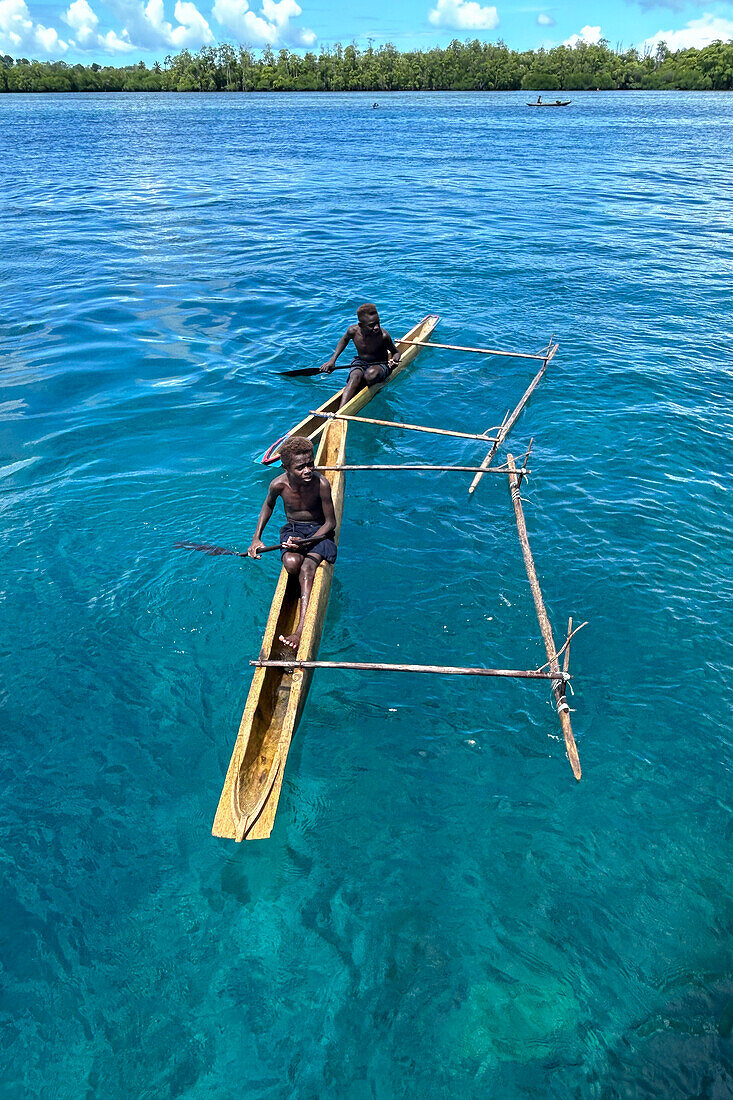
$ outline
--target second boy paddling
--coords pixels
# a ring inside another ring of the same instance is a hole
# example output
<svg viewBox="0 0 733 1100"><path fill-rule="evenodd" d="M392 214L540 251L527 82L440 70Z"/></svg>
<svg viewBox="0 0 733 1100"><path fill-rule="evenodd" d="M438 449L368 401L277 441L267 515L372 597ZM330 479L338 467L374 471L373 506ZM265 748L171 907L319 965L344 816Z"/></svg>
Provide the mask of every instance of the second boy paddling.
<svg viewBox="0 0 733 1100"><path fill-rule="evenodd" d="M377 307L371 303L365 303L357 309L358 323L349 327L338 343L332 356L320 368L323 373L331 373L335 368L337 359L352 340L357 353L352 361L348 380L341 397L339 408L343 406L365 386L371 386L385 381L393 368L400 361L401 355L388 332L381 327Z"/></svg>

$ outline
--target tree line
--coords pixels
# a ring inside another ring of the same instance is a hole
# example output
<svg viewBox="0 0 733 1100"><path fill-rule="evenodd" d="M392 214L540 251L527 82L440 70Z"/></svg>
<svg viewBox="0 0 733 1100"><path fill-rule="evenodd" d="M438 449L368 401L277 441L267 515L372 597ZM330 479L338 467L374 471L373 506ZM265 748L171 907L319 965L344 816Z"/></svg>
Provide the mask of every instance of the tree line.
<svg viewBox="0 0 733 1100"><path fill-rule="evenodd" d="M142 61L132 66L70 65L62 61L44 62L24 58L0 57L0 92L88 92L97 91L136 92L188 92L371 91L557 91L651 89L726 90L733 89L733 41L671 52L662 41L654 51L612 50L607 41L519 52L511 50L504 44L454 40L447 48L400 52L391 44L360 49L352 43L300 54L282 48L276 53L268 46L257 55L251 48L224 44L193 52L185 50L149 67Z"/></svg>

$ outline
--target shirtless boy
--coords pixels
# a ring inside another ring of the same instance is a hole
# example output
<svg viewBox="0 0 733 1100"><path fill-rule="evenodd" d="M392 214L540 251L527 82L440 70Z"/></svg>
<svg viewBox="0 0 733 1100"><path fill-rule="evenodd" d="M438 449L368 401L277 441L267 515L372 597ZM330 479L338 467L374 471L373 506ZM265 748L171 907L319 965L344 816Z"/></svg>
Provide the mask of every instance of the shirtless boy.
<svg viewBox="0 0 733 1100"><path fill-rule="evenodd" d="M333 538L336 523L330 485L327 479L316 471L313 446L310 440L301 436L293 436L286 439L279 450L284 471L271 482L248 553L250 557L258 559L264 545L261 538L265 527L271 516L278 497L283 499L287 522L280 532L281 556L285 568L290 575L299 578L301 592L299 621L296 630L288 636L280 636L280 641L297 652L302 635L307 607L310 598L317 567L323 561L334 564L338 552Z"/></svg>
<svg viewBox="0 0 733 1100"><path fill-rule="evenodd" d="M337 359L352 340L357 353L352 362L348 380L342 395L339 407L342 407L366 385L371 386L386 380L394 366L400 361L401 356L388 332L380 327L379 317L376 306L369 302L360 306L357 310L358 323L349 327L339 341L331 358L322 365L320 370L325 373L331 373L335 368Z"/></svg>

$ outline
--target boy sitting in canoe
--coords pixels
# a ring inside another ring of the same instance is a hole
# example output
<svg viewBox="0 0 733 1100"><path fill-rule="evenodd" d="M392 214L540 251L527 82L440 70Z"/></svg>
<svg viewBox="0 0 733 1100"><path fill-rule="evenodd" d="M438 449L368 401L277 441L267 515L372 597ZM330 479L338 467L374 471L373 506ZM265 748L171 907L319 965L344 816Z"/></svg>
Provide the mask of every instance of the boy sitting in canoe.
<svg viewBox="0 0 733 1100"><path fill-rule="evenodd" d="M301 436L292 436L285 440L279 452L284 470L271 482L247 555L258 560L264 545L261 538L265 527L271 516L278 497L282 497L287 521L280 531L281 555L283 564L288 573L299 578L301 591L299 621L294 633L279 638L286 646L298 651L317 567L323 561L334 564L338 552L333 538L336 523L330 484L326 477L316 471L313 446L310 440Z"/></svg>
<svg viewBox="0 0 733 1100"><path fill-rule="evenodd" d="M349 376L341 398L339 408L343 406L365 386L371 386L386 380L394 366L400 361L401 355L388 332L381 328L377 307L371 303L365 303L357 309L357 324L349 327L338 343L332 356L320 368L322 372L330 374L335 368L337 359L352 340L357 353L352 361Z"/></svg>

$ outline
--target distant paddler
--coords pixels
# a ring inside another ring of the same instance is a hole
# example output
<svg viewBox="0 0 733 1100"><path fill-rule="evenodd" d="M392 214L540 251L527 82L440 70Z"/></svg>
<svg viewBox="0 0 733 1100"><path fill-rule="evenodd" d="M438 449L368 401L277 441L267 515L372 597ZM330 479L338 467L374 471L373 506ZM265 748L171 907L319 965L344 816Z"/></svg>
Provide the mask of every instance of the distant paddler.
<svg viewBox="0 0 733 1100"><path fill-rule="evenodd" d="M313 446L310 440L301 436L292 436L285 440L279 451L284 471L271 482L248 553L251 558L258 559L264 547L261 537L274 509L278 497L282 497L287 523L280 530L281 555L283 566L290 575L299 579L301 592L299 621L296 630L288 636L280 635L280 641L297 652L301 638L316 571L322 560L332 564L336 561L337 548L333 539L336 523L330 484L326 477L316 471Z"/></svg>
<svg viewBox="0 0 733 1100"><path fill-rule="evenodd" d="M322 372L330 374L335 368L337 359L352 340L357 353L352 361L348 381L342 392L339 408L344 407L362 388L384 382L402 357L388 332L382 328L376 306L366 302L357 309L357 324L349 327L338 343L332 356L320 368Z"/></svg>

